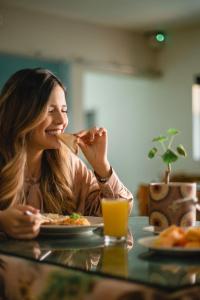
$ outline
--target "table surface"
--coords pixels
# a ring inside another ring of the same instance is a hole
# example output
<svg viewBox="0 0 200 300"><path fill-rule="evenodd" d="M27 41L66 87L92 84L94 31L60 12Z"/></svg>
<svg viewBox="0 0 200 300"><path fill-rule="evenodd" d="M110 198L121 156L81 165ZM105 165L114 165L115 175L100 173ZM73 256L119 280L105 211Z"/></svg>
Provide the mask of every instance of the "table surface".
<svg viewBox="0 0 200 300"><path fill-rule="evenodd" d="M19 241L7 238L2 235L0 243L0 254L10 254L16 256L28 258L40 262L49 263L64 266L70 269L74 269L83 270L90 274L92 273L101 276L115 279L119 278L129 282L142 283L148 286L162 289L168 291L172 291L190 286L199 285L200 281L200 264L199 255L185 256L177 256L161 255L145 248L137 242L139 238L153 236L153 233L145 231L144 227L148 225L148 217L129 217L129 233L127 242L108 245L105 245L101 230L97 230L97 233L84 234L73 236L67 235L61 238L55 237L38 237L37 239L29 241Z"/></svg>

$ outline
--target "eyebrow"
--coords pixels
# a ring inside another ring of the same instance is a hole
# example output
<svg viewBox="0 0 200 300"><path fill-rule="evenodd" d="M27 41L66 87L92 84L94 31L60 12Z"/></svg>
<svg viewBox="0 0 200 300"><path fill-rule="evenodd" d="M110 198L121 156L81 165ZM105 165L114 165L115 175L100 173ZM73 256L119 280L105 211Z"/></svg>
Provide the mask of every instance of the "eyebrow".
<svg viewBox="0 0 200 300"><path fill-rule="evenodd" d="M57 105L53 104L51 104L48 106L57 107ZM67 105L61 105L61 107L67 107Z"/></svg>

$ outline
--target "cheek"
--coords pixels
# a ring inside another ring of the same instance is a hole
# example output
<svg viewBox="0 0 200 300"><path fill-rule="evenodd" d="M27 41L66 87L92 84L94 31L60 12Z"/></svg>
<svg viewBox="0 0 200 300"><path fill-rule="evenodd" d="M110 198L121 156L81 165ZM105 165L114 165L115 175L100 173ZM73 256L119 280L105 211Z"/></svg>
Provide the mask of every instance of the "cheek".
<svg viewBox="0 0 200 300"><path fill-rule="evenodd" d="M39 134L40 131L40 133L44 131L45 131L45 130L49 125L51 123L50 119L49 121L47 117L45 120L40 123L37 127L36 129L35 127L35 132L36 130Z"/></svg>
<svg viewBox="0 0 200 300"><path fill-rule="evenodd" d="M64 127L66 128L68 126L69 122L67 115L65 118L65 126Z"/></svg>
<svg viewBox="0 0 200 300"><path fill-rule="evenodd" d="M37 142L42 138L42 130L39 128L38 128L34 130L33 131L31 135L32 141Z"/></svg>
<svg viewBox="0 0 200 300"><path fill-rule="evenodd" d="M47 126L46 121L44 121L41 123L34 129L33 130L31 135L33 140L37 140L41 138L43 135L44 131L46 127Z"/></svg>

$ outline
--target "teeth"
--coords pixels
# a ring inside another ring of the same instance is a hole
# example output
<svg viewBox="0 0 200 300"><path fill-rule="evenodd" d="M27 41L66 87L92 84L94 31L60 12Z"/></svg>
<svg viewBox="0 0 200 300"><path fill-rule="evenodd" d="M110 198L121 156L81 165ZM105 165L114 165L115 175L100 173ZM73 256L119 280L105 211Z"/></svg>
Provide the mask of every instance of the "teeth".
<svg viewBox="0 0 200 300"><path fill-rule="evenodd" d="M56 135L61 134L62 131L60 130L47 130L46 133L50 135Z"/></svg>

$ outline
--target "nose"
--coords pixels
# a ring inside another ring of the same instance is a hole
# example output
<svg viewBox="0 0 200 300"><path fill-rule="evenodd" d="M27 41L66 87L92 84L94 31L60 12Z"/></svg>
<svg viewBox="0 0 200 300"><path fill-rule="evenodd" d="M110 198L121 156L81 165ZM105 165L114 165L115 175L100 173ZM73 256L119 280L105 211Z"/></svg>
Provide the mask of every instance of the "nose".
<svg viewBox="0 0 200 300"><path fill-rule="evenodd" d="M54 118L54 122L57 124L66 124L68 123L68 119L66 113L60 112L62 111L57 111Z"/></svg>

